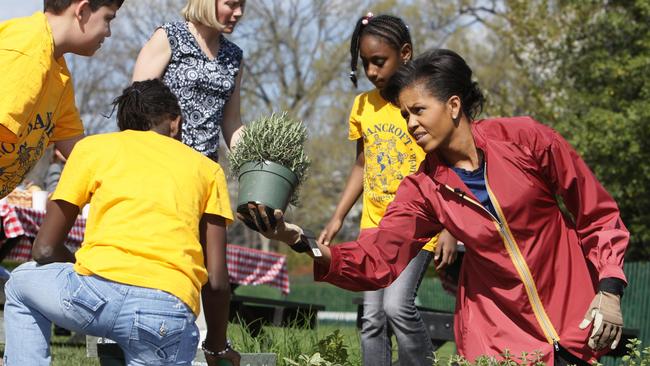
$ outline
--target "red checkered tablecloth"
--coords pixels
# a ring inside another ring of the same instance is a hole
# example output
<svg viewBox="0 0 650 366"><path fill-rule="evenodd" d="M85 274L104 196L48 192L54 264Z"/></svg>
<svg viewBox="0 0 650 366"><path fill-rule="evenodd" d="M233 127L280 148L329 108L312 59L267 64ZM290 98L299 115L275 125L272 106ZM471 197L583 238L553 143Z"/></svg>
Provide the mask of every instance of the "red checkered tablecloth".
<svg viewBox="0 0 650 366"><path fill-rule="evenodd" d="M227 264L231 283L242 285L258 285L265 284L276 288L286 295L290 290L286 256L276 253L257 250L230 244L227 247ZM5 259L24 262L31 259L31 253L32 243L44 219L45 212L26 207L0 204L0 214L4 235L7 239L20 237L20 241L8 254ZM83 217L78 216L65 243L70 250L75 251L80 247L83 240L86 221Z"/></svg>
<svg viewBox="0 0 650 366"><path fill-rule="evenodd" d="M242 285L257 285L266 284L279 289L286 295L290 292L287 262L286 256L281 254L257 250L230 244L227 247L227 264L230 278L230 282Z"/></svg>
<svg viewBox="0 0 650 366"><path fill-rule="evenodd" d="M19 242L9 253L5 258L6 259L23 262L31 260L31 254L32 242L39 230L45 216L45 212L26 207L3 204L0 207L0 216L2 220L2 229L6 239L16 238L20 238ZM86 220L82 217L78 216L64 244L71 250L75 251L79 248L83 239Z"/></svg>

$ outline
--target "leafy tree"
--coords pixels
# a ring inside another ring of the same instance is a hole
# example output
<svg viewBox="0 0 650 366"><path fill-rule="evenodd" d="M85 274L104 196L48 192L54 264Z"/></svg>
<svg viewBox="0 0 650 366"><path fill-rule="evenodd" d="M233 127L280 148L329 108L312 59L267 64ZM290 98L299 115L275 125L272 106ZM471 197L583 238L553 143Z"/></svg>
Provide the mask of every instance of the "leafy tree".
<svg viewBox="0 0 650 366"><path fill-rule="evenodd" d="M650 259L650 248L642 244L650 241L650 167L647 163L650 156L648 123L650 119L650 4L645 0L571 0L563 1L539 0L507 0L502 9L492 9L484 21L497 35L504 52L511 54L514 80L520 85L508 87L510 96L504 95L502 110L511 110L533 115L557 129L573 144L618 203L624 220L633 235L627 255L629 260Z"/></svg>
<svg viewBox="0 0 650 366"><path fill-rule="evenodd" d="M558 79L567 81L567 87L556 98L560 111L555 127L571 140L619 204L624 221L632 233L631 246L628 251L628 259L650 259L650 247L642 244L650 242L650 107L650 2L643 0L602 2L592 0L579 3L578 8L586 7L587 21L576 22L572 32L567 32L566 41L557 48L564 58L558 69Z"/></svg>

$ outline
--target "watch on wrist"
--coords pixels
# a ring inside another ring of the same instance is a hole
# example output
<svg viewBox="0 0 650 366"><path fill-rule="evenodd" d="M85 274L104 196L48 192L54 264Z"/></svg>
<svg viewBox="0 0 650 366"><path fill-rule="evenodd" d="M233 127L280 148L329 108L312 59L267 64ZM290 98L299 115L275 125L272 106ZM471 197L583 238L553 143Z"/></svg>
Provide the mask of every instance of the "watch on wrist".
<svg viewBox="0 0 650 366"><path fill-rule="evenodd" d="M309 244L309 239L304 232L300 237L300 240L296 243L290 246L290 248L296 252L300 253L304 253L309 251L311 248Z"/></svg>
<svg viewBox="0 0 650 366"><path fill-rule="evenodd" d="M309 230L304 229L302 234L301 234L299 242L289 247L296 252L301 253L305 253L311 251L315 257L321 257L322 255L315 238L314 234Z"/></svg>

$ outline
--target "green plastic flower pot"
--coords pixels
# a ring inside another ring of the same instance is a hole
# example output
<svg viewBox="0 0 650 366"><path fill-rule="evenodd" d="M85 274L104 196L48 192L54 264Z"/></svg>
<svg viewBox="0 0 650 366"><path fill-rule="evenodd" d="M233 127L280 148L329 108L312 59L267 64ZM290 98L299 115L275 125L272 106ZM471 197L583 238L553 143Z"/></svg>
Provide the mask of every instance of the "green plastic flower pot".
<svg viewBox="0 0 650 366"><path fill-rule="evenodd" d="M239 177L239 189L237 207L238 212L248 216L248 203L264 204L267 208L267 213L272 217L272 213L274 209L278 209L285 210L298 183L298 178L291 170L279 164L269 161L261 162L251 162L243 164L240 170Z"/></svg>

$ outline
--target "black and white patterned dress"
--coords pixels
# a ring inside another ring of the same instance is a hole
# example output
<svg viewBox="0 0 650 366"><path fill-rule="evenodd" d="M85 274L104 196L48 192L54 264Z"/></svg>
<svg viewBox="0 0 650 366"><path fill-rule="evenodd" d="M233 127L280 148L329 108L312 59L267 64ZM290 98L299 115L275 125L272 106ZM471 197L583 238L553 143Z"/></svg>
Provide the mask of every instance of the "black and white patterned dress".
<svg viewBox="0 0 650 366"><path fill-rule="evenodd" d="M238 46L221 36L218 54L214 59L210 59L199 46L196 40L189 30L187 22L174 22L165 24L160 27L166 32L170 45L172 54L170 61L163 75L163 81L177 97L182 111L182 142L215 161L218 160L219 137L223 120L224 108L235 87L235 80L239 72L242 58L242 51Z"/></svg>

